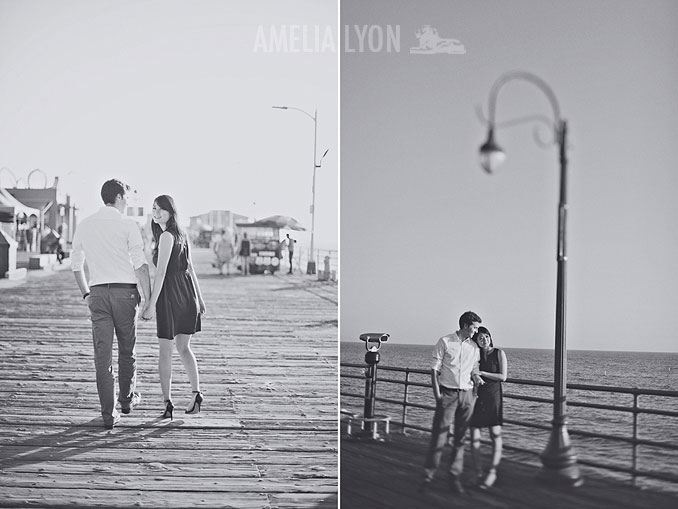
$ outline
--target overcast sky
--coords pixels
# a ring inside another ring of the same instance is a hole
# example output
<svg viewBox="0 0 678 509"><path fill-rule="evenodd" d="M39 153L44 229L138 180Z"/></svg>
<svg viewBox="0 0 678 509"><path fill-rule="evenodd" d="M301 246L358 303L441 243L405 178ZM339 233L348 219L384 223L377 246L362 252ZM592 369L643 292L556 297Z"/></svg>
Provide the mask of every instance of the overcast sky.
<svg viewBox="0 0 678 509"><path fill-rule="evenodd" d="M331 150L317 173L315 247L336 249L338 229L338 98L337 3L308 0L280 1L162 0L0 0L0 165L24 180L37 167L48 175L49 185L58 175L83 216L100 207L99 187L107 178L121 178L139 191L139 204L150 208L155 195L172 194L184 219L216 208L260 218L277 213L294 217L310 230L313 174L313 120L299 111L271 109L273 105L294 106L312 114L318 109L318 160L325 149ZM2 185L11 185L9 172L2 172ZM42 176L35 174L31 185L42 187Z"/></svg>
<svg viewBox="0 0 678 509"><path fill-rule="evenodd" d="M458 329L458 316L469 308L480 314L499 346L553 348L555 327L556 233L559 167L556 147L540 148L533 139L533 124L499 129L495 138L509 156L498 174L491 176L481 171L476 153L487 134L474 109L479 105L486 111L491 84L504 72L520 68L537 74L551 86L570 129L569 168L567 344L570 349L678 351L678 172L675 147L678 136L678 1L584 0L438 1L342 0L340 24L349 31L341 58L341 340L356 342L361 331L389 331L393 342L433 344L439 336ZM527 82L514 82L502 89L497 102L497 121L533 114L553 116L544 93ZM418 46L416 30L430 24L441 38L454 39L464 46L465 54L410 54L409 48ZM386 35L400 27L400 51L379 44L379 33Z"/></svg>
<svg viewBox="0 0 678 509"><path fill-rule="evenodd" d="M432 1L342 0L339 32L336 1L218 1L0 0L0 164L22 179L36 167L61 180L84 215L98 208L100 183L115 175L139 190L139 204L149 206L156 194L173 194L184 217L220 208L260 218L273 214L290 215L310 227L313 138L313 121L301 112L271 109L273 105L293 106L318 115L318 156L330 148L316 181L316 246L336 248L339 162L337 95L341 83L341 210L340 339L354 342L361 331L390 331L394 342L432 344L439 336L456 329L458 316L468 308L479 312L501 346L552 348L554 333L558 161L555 146L544 150L534 142L531 124L501 129L496 135L509 157L499 173L490 177L477 166L477 149L487 135L474 109L486 109L490 86L502 73L516 68L536 73L552 87L570 127L568 241L568 348L587 349L677 351L678 339L678 176L673 149L678 132L678 3L672 1L590 0ZM497 120L532 114L552 115L544 94L528 83L510 83L498 98ZM411 54L409 49L420 45L415 32L427 24L464 47L465 53ZM341 53L341 79L336 64Z"/></svg>

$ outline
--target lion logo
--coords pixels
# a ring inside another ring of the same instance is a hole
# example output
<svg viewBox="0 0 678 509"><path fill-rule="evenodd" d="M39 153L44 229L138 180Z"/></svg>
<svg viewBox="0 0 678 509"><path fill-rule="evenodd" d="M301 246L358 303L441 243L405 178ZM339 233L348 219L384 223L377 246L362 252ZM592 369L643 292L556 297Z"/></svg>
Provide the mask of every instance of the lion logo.
<svg viewBox="0 0 678 509"><path fill-rule="evenodd" d="M465 46L455 39L447 38L441 38L438 34L437 29L429 25L425 25L416 31L416 37L419 42L419 46L410 48L410 54L434 54L438 53L459 54L466 54Z"/></svg>

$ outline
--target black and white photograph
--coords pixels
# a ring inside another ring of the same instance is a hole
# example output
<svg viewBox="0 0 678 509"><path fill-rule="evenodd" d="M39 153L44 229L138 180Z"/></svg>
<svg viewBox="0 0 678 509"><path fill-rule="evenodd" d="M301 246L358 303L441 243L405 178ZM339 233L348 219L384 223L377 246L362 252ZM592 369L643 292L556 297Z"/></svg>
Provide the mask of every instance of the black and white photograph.
<svg viewBox="0 0 678 509"><path fill-rule="evenodd" d="M340 82L341 394L340 502L346 509L480 507L523 508L675 507L678 502L678 342L678 213L675 141L678 130L678 3L669 1L464 1L342 0Z"/></svg>
<svg viewBox="0 0 678 509"><path fill-rule="evenodd" d="M583 509L678 508L678 177L674 144L678 136L678 2L671 0L0 0L0 508L61 508L416 509L420 508Z"/></svg>
<svg viewBox="0 0 678 509"><path fill-rule="evenodd" d="M338 289L339 276L338 1L108 0L0 0L0 471L0 507L162 507L305 508L338 507Z"/></svg>

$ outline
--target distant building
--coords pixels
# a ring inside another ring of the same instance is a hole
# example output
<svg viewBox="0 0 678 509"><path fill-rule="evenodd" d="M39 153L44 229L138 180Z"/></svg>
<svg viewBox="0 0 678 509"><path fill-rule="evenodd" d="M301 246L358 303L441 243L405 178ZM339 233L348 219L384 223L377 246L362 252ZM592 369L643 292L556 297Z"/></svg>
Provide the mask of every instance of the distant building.
<svg viewBox="0 0 678 509"><path fill-rule="evenodd" d="M229 227L234 228L236 223L243 222L249 222L249 218L246 216L238 214L225 210L212 210L210 212L196 216L190 217L189 229L193 231L199 231L202 229L216 229Z"/></svg>
<svg viewBox="0 0 678 509"><path fill-rule="evenodd" d="M20 202L13 196L7 192L4 188L0 187L0 229L5 233L4 240L0 237L0 246L9 244L4 241L8 238L16 241L17 245L16 250L20 247L22 251L28 250L27 231L30 218L34 218L36 225L41 214L40 210L26 206ZM7 265L0 264L0 276L9 269Z"/></svg>
<svg viewBox="0 0 678 509"><path fill-rule="evenodd" d="M249 222L249 217L224 210L213 210L207 213L190 217L189 230L189 237L194 244L199 247L206 247L210 246L212 238L212 232L216 230L229 228L235 231L235 224L242 222Z"/></svg>
<svg viewBox="0 0 678 509"><path fill-rule="evenodd" d="M148 222L148 218L152 217L149 213L148 217L144 212L145 210L143 206L128 206L125 211L125 215L133 219L138 223L142 225Z"/></svg>
<svg viewBox="0 0 678 509"><path fill-rule="evenodd" d="M45 246L37 244L52 231L57 232L64 244L71 243L73 238L76 222L76 208L69 195L59 188L59 178L55 177L52 187L38 188L6 188L6 191L22 204L39 211L39 214L32 214L25 219L24 224L20 224L19 229L28 231L29 237L31 232L35 232L35 237L28 239L27 251L45 251ZM21 245L23 239L19 239Z"/></svg>

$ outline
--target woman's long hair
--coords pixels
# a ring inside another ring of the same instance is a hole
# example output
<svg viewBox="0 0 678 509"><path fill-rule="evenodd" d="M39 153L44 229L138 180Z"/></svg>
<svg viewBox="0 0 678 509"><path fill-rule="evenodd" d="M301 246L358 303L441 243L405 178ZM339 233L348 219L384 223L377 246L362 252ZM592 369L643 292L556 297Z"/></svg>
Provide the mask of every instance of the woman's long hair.
<svg viewBox="0 0 678 509"><path fill-rule="evenodd" d="M166 226L166 231L170 232L173 235L175 244L176 243L183 241L186 236L179 226L177 219L177 211L174 200L170 195L159 195L154 201L157 207L170 213L170 216ZM151 221L151 228L153 236L154 244L152 255L154 265L157 265L159 241L160 236L163 232L162 227L153 221Z"/></svg>

